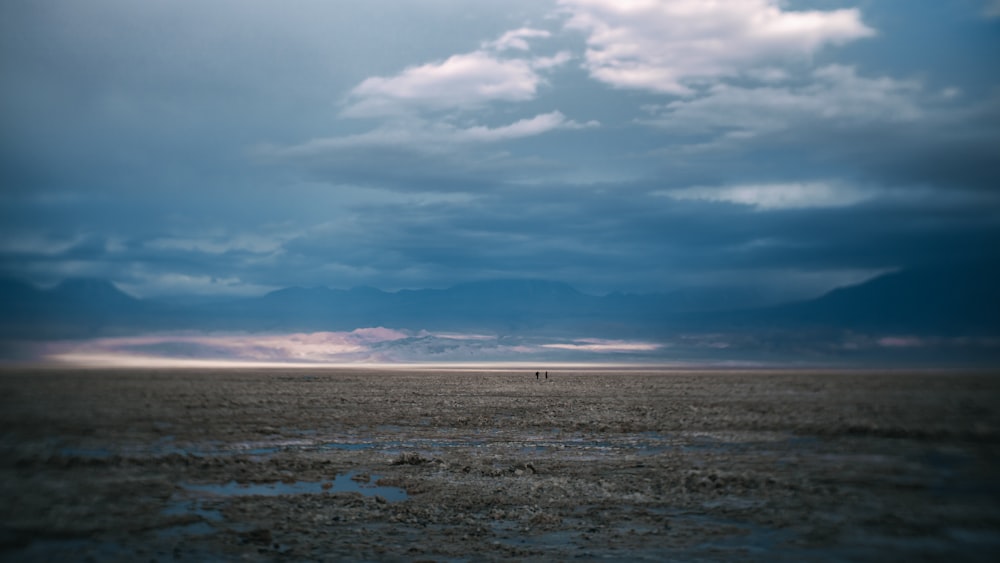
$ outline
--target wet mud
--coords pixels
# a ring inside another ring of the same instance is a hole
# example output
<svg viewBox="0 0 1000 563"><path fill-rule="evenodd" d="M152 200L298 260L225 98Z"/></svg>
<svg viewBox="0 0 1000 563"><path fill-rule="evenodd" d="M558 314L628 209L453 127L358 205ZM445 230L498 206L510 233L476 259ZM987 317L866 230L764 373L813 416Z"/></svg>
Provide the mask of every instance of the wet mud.
<svg viewBox="0 0 1000 563"><path fill-rule="evenodd" d="M9 561L360 561L607 560L767 561L996 560L1000 546L1000 374L929 372L779 372L551 371L549 380L535 380L534 372L433 370L7 370L0 373L0 560Z"/></svg>

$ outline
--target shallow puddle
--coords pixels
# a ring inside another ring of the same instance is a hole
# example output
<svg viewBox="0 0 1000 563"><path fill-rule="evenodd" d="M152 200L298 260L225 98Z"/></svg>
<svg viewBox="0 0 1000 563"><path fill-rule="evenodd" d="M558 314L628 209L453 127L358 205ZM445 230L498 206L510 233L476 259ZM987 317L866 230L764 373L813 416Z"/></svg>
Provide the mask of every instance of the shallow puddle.
<svg viewBox="0 0 1000 563"><path fill-rule="evenodd" d="M185 500L172 503L161 512L165 516L180 516L190 514L200 517L203 522L221 522L224 518L219 510L204 508L200 502L196 501L189 501Z"/></svg>
<svg viewBox="0 0 1000 563"><path fill-rule="evenodd" d="M333 481L304 482L300 481L289 483L282 482L258 484L243 484L233 481L223 484L181 484L186 491L213 496L269 496L332 493L355 492L367 496L379 496L390 502L398 502L409 498L405 490L397 487L381 486L376 484L380 476L372 475L368 483L354 481L355 472L337 475Z"/></svg>
<svg viewBox="0 0 1000 563"><path fill-rule="evenodd" d="M212 525L206 522L195 522L193 523L173 526L161 529L156 531L156 536L161 539L168 538L182 538L192 536L200 536L214 534L217 530Z"/></svg>

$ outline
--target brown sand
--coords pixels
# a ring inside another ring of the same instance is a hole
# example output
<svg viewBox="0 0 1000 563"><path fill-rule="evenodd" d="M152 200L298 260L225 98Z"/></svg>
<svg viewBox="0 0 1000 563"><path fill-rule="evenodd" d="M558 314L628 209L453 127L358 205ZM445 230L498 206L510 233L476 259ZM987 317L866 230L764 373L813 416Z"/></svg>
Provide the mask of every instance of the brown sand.
<svg viewBox="0 0 1000 563"><path fill-rule="evenodd" d="M535 380L534 369L521 372L330 370L8 370L0 373L0 515L0 559L21 561L278 560L665 560L993 560L1000 548L1000 374L925 372L756 372L550 371L549 380Z"/></svg>

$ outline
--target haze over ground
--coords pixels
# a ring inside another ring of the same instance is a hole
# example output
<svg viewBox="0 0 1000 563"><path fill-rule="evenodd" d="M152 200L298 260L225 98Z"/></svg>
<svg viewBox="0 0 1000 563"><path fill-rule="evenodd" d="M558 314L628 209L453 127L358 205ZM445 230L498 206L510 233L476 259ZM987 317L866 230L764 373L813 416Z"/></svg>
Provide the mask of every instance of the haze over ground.
<svg viewBox="0 0 1000 563"><path fill-rule="evenodd" d="M682 336L712 346L742 341L740 359L775 349L775 357L829 358L831 347L947 348L951 357L997 358L996 327L979 318L998 303L990 288L1000 256L1000 83L1000 5L994 0L913 3L901 0L557 1L302 2L292 9L267 2L5 2L0 8L0 275L38 288L74 278L109 280L133 296L179 306L184 314L134 309L137 319L82 317L70 306L54 316L75 339L169 330L238 331L210 302L252 299L286 287L437 291L474 282L546 280L602 300L589 324L568 313L514 323L471 306L469 322L449 327L440 307L349 316L338 310L320 324L273 315L269 325L250 314L243 331L325 333L380 327L413 338L448 330L464 346L486 337L551 338L515 346L564 346L545 351L588 350L606 341L658 345L657 358L670 358ZM820 298L827 292L898 271L924 273L890 283L795 312L770 310L768 319L717 313ZM686 318L661 298L680 292L698 304ZM38 342L44 335L16 329L7 314L5 340ZM8 313L27 303L16 283L2 299ZM809 343L789 343L804 317L822 332L807 332ZM662 296L650 302L612 298L615 293Z"/></svg>

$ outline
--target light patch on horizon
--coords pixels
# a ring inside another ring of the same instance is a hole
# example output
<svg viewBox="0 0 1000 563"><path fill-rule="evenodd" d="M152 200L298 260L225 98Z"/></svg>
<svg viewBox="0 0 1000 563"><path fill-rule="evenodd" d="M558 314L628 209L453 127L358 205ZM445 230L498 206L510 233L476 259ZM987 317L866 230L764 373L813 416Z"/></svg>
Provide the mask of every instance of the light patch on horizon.
<svg viewBox="0 0 1000 563"><path fill-rule="evenodd" d="M922 338L911 336L887 336L878 339L876 342L878 346L889 348L918 348L927 346L927 342Z"/></svg>
<svg viewBox="0 0 1000 563"><path fill-rule="evenodd" d="M990 337L943 337L939 336L927 337L908 335L889 335L874 338L864 345L893 349L948 348L973 348L1000 349L1000 338Z"/></svg>
<svg viewBox="0 0 1000 563"><path fill-rule="evenodd" d="M439 338L454 340L464 340L487 341L496 339L495 335L465 333L441 332L430 332L425 334L427 335Z"/></svg>
<svg viewBox="0 0 1000 563"><path fill-rule="evenodd" d="M365 361L375 344L408 338L409 334L396 330L377 327L357 329L349 332L328 332L277 334L184 334L102 338L80 341L64 341L50 344L50 358L84 357L107 358L165 358L190 360L307 363L354 361Z"/></svg>
<svg viewBox="0 0 1000 563"><path fill-rule="evenodd" d="M608 353L649 352L655 351L663 347L663 344L646 342L602 339L577 339L570 343L557 343L543 344L539 347L550 349L563 350Z"/></svg>
<svg viewBox="0 0 1000 563"><path fill-rule="evenodd" d="M159 356L129 355L114 353L73 352L50 355L47 359L57 364L79 367L148 369L185 368L211 369L270 368L320 368L338 364L264 361L248 361L228 359L209 359L175 358Z"/></svg>
<svg viewBox="0 0 1000 563"><path fill-rule="evenodd" d="M680 200L697 200L727 203L749 206L759 211L766 211L849 206L869 199L873 194L849 186L833 184L826 182L755 184L727 186L699 186L667 191L658 191L654 194Z"/></svg>
<svg viewBox="0 0 1000 563"><path fill-rule="evenodd" d="M279 334L230 334L178 333L49 342L44 345L40 360L83 365L140 365L144 362L188 362L215 362L286 365L397 363L429 361L452 361L477 358L509 362L532 359L543 361L555 352L577 352L584 355L616 353L621 355L650 353L670 346L651 342L586 338L564 341L542 338L501 339L497 336L472 333L444 333L414 332L381 327L356 329L352 331ZM567 359L563 353L558 358Z"/></svg>

